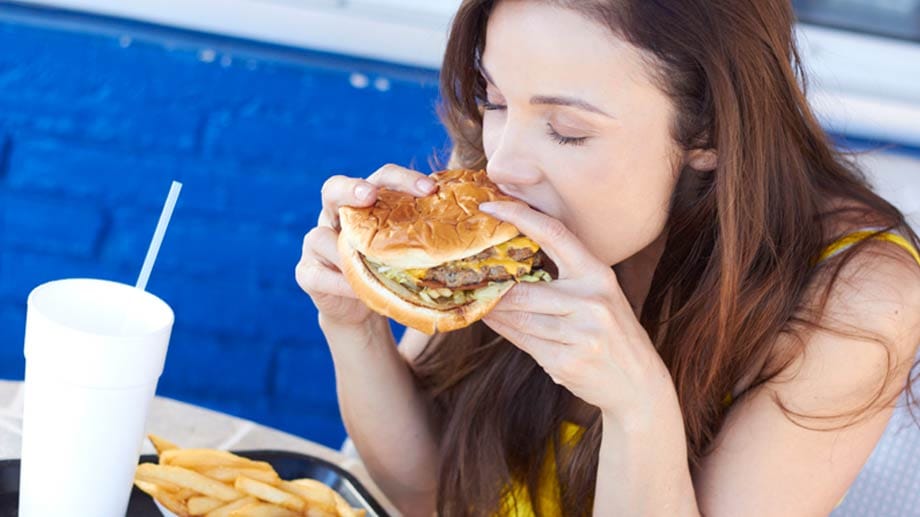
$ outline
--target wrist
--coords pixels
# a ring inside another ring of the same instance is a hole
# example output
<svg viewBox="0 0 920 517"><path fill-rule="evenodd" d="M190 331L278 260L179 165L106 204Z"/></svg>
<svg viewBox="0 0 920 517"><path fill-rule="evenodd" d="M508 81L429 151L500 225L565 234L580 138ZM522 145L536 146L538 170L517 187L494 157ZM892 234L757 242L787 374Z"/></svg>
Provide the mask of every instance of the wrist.
<svg viewBox="0 0 920 517"><path fill-rule="evenodd" d="M318 315L318 323L321 330L326 334L346 334L371 336L379 332L386 323L386 319L378 314L372 312L366 319L356 322L343 322L336 319L330 318L321 312Z"/></svg>
<svg viewBox="0 0 920 517"><path fill-rule="evenodd" d="M676 390L669 376L666 382L659 383L655 386L649 386L641 398L634 398L628 406L615 409L601 409L602 422L604 431L613 433L626 437L634 436L638 437L667 434L677 437L683 442L685 435L683 416Z"/></svg>
<svg viewBox="0 0 920 517"><path fill-rule="evenodd" d="M318 319L319 325L334 356L338 350L345 349L351 351L358 351L368 349L391 348L395 349L395 339L386 318L376 314L358 323L342 323L338 321L326 319L321 313ZM384 344L391 345L387 347L380 347Z"/></svg>

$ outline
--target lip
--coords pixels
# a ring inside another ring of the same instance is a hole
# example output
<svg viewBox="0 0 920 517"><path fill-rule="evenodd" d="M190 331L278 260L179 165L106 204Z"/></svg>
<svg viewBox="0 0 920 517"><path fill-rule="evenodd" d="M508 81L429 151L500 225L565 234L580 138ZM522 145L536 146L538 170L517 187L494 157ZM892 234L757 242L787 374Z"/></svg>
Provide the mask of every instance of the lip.
<svg viewBox="0 0 920 517"><path fill-rule="evenodd" d="M519 194L510 189L507 188L503 185L497 185L499 191L511 197L528 205L532 209L543 214L548 215L546 212L523 197Z"/></svg>

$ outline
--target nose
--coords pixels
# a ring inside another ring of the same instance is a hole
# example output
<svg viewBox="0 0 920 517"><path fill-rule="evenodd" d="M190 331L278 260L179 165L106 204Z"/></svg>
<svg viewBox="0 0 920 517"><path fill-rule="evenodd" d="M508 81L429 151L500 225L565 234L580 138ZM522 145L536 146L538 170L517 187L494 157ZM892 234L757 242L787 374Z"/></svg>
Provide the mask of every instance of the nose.
<svg viewBox="0 0 920 517"><path fill-rule="evenodd" d="M484 141L487 153L487 162L486 171L489 178L498 185L521 186L532 185L538 183L541 177L537 163L524 134L518 129L514 128L509 124L505 124L501 131L494 135L493 146Z"/></svg>

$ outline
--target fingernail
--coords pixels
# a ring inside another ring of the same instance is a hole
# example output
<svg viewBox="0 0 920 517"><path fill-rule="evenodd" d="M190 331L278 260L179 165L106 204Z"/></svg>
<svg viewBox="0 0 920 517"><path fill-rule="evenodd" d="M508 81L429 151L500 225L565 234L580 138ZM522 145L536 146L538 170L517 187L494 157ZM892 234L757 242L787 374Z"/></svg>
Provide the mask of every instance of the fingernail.
<svg viewBox="0 0 920 517"><path fill-rule="evenodd" d="M360 200L366 200L370 195L373 189L369 185L361 183L354 187L354 192L355 196Z"/></svg>
<svg viewBox="0 0 920 517"><path fill-rule="evenodd" d="M421 178L416 181L416 185L419 191L426 193L430 192L435 186L434 181L428 178Z"/></svg>
<svg viewBox="0 0 920 517"><path fill-rule="evenodd" d="M497 205L491 202L486 202L479 205L479 210L490 214L493 214L497 212Z"/></svg>

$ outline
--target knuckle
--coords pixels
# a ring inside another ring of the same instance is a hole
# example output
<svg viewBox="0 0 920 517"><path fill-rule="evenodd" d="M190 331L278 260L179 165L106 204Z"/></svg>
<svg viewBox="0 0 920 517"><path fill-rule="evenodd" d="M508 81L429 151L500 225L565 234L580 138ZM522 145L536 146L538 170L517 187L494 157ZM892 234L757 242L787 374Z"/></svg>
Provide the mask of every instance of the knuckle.
<svg viewBox="0 0 920 517"><path fill-rule="evenodd" d="M526 312L516 311L511 314L511 321L515 326L526 329L531 327L533 323L533 318L532 314Z"/></svg>
<svg viewBox="0 0 920 517"><path fill-rule="evenodd" d="M594 322L605 323L610 317L609 311L605 303L600 298L592 298L586 302L586 308L589 315Z"/></svg>
<svg viewBox="0 0 920 517"><path fill-rule="evenodd" d="M607 271L607 273L602 275L598 282L604 293L608 293L612 292L619 287L615 274L612 270L605 268Z"/></svg>
<svg viewBox="0 0 920 517"><path fill-rule="evenodd" d="M315 291L318 287L322 272L318 266L314 264L300 264L296 270L296 277L300 286L306 291L309 292Z"/></svg>
<svg viewBox="0 0 920 517"><path fill-rule="evenodd" d="M527 285L523 283L519 283L509 290L505 297L512 306L519 306L525 302L529 294L527 291Z"/></svg>
<svg viewBox="0 0 920 517"><path fill-rule="evenodd" d="M390 163L386 163L376 170L368 179L375 178L385 177L400 174L404 169L396 164Z"/></svg>
<svg viewBox="0 0 920 517"><path fill-rule="evenodd" d="M584 371L581 361L576 357L571 354L567 354L559 357L556 364L555 371L560 378L572 378L578 376L580 372Z"/></svg>
<svg viewBox="0 0 920 517"><path fill-rule="evenodd" d="M543 233L551 239L560 239L566 236L568 231L564 224L557 220L553 219L547 219L543 225Z"/></svg>
<svg viewBox="0 0 920 517"><path fill-rule="evenodd" d="M329 198L331 193L338 187L350 178L343 175L333 175L326 179L323 184L321 188L321 194L324 200L325 199Z"/></svg>
<svg viewBox="0 0 920 517"><path fill-rule="evenodd" d="M312 255L311 251L317 248L319 242L323 237L322 233L323 227L314 227L304 235L302 246L302 255L305 256Z"/></svg>
<svg viewBox="0 0 920 517"><path fill-rule="evenodd" d="M306 249L310 248L315 243L317 239L318 227L314 227L305 234L303 240L303 248Z"/></svg>

